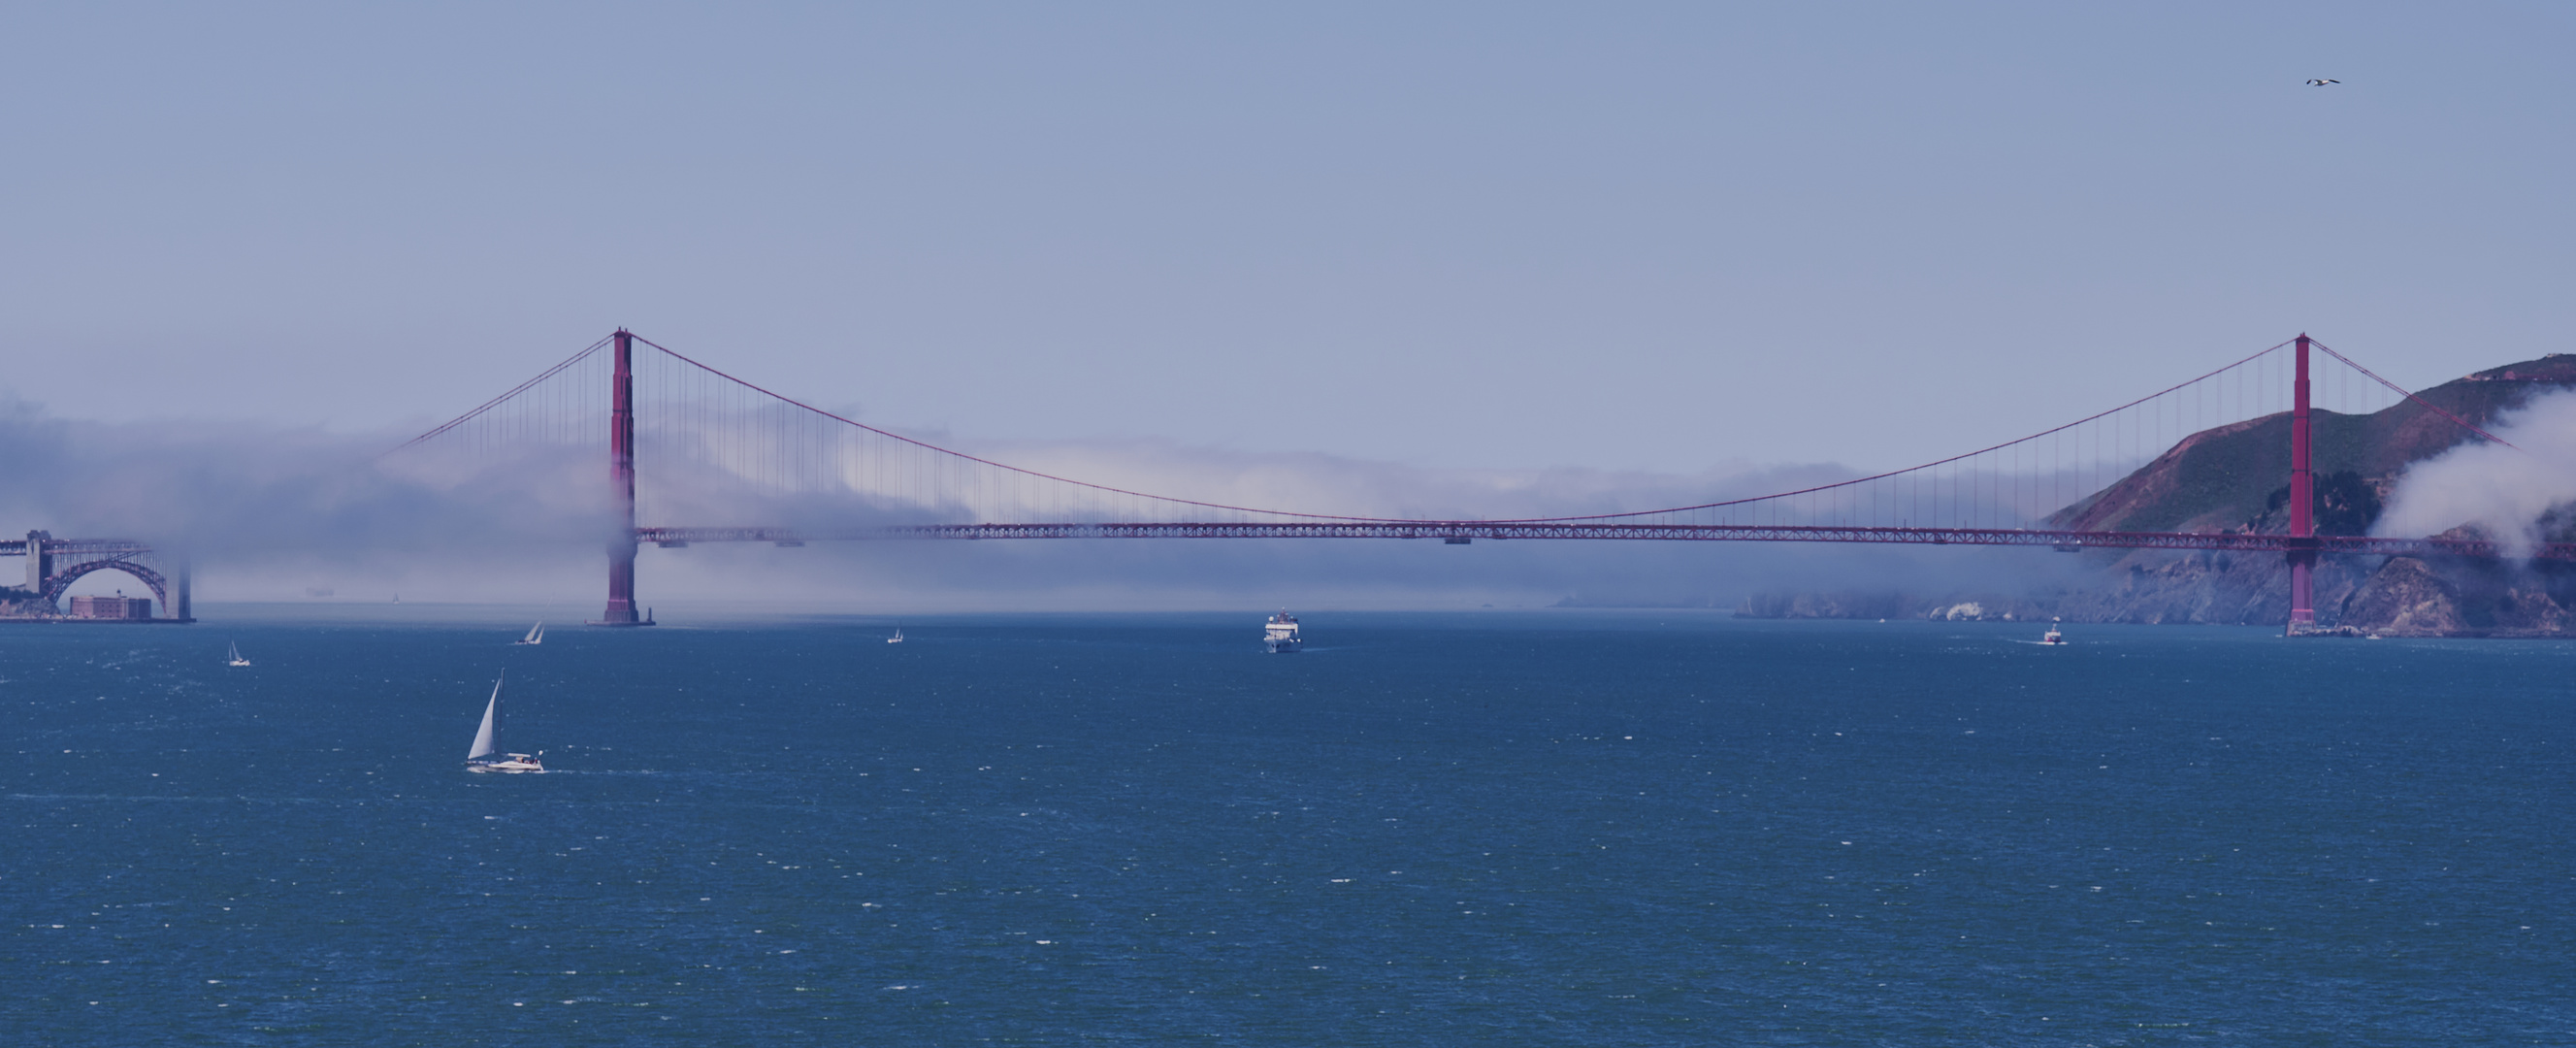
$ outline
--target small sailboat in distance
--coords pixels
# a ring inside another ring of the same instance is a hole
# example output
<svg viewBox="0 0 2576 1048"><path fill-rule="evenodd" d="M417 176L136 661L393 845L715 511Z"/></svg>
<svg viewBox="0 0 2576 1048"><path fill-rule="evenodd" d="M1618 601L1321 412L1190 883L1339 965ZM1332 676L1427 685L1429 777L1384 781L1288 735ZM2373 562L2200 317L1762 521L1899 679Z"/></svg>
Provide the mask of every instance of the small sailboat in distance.
<svg viewBox="0 0 2576 1048"><path fill-rule="evenodd" d="M243 657L239 651L236 643L228 641L228 660L227 665L233 667L247 667L253 665L250 661Z"/></svg>
<svg viewBox="0 0 2576 1048"><path fill-rule="evenodd" d="M886 639L886 643L893 644L904 643L904 638L899 624L895 630L892 636Z"/></svg>
<svg viewBox="0 0 2576 1048"><path fill-rule="evenodd" d="M542 622L537 622L523 639L513 642L513 646L530 646L537 645L542 643L544 627Z"/></svg>
<svg viewBox="0 0 2576 1048"><path fill-rule="evenodd" d="M498 678L467 759L467 771L482 773L541 773L546 772L537 755L504 752L499 749L498 737L502 718L499 704L503 681Z"/></svg>

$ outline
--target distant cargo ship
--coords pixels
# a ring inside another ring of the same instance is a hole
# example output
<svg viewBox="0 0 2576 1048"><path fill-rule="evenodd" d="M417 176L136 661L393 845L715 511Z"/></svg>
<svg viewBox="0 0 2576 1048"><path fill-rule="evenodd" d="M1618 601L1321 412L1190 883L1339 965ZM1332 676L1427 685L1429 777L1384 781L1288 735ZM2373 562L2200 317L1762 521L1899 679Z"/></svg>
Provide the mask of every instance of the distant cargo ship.
<svg viewBox="0 0 2576 1048"><path fill-rule="evenodd" d="M1264 644L1270 653L1291 653L1299 651L1302 645L1297 619L1283 611L1269 618L1265 629Z"/></svg>

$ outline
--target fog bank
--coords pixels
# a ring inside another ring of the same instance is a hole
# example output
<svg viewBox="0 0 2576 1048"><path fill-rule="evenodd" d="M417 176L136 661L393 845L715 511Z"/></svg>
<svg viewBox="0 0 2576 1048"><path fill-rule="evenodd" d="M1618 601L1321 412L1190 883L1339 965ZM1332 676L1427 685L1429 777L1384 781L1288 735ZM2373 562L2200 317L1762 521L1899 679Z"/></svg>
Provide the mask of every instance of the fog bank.
<svg viewBox="0 0 2576 1048"><path fill-rule="evenodd" d="M503 461L381 459L407 435L196 422L102 423L55 418L26 403L0 404L0 458L13 464L0 497L0 534L43 528L63 537L137 537L191 557L201 600L406 600L591 605L604 596L604 550L616 526L597 449L535 447ZM1457 607L1573 604L1731 607L1751 591L1807 588L1995 591L2056 583L2066 561L2031 551L1683 542L1312 540L839 541L786 549L755 543L641 551L640 599L667 611L691 601L765 600L846 611L1294 607ZM1690 475L1560 468L1521 471L1441 470L1312 454L1264 454L1132 440L971 445L962 449L1072 477L1223 502L1374 516L1501 519L1629 511L1797 488L1851 475L1840 466L1727 463ZM652 517L651 508L725 504L732 513L813 527L860 508L834 499L760 500L735 492L653 490L648 478L645 524L727 523Z"/></svg>
<svg viewBox="0 0 2576 1048"><path fill-rule="evenodd" d="M2513 447L2475 440L2408 467L2398 480L2372 533L2381 536L2414 538L2435 535L2462 525L2475 525L2495 538L2512 557L2527 557L2553 521L2553 511L2576 501L2576 391L2556 391L2536 396L2524 406L2500 418L2490 430Z"/></svg>

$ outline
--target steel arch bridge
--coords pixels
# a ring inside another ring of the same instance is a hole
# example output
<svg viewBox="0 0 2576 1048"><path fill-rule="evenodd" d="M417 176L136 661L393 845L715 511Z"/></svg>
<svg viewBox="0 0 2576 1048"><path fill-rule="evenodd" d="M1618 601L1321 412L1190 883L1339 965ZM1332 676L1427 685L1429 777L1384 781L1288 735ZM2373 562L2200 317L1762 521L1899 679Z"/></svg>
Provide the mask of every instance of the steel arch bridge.
<svg viewBox="0 0 2576 1048"><path fill-rule="evenodd" d="M0 556L26 556L25 590L39 602L37 618L64 619L59 600L79 579L100 571L122 571L143 583L153 594L162 614L138 621L174 623L193 623L189 577L184 564L164 565L169 558L142 542L122 539L58 539L44 531L32 531L22 540L0 540Z"/></svg>

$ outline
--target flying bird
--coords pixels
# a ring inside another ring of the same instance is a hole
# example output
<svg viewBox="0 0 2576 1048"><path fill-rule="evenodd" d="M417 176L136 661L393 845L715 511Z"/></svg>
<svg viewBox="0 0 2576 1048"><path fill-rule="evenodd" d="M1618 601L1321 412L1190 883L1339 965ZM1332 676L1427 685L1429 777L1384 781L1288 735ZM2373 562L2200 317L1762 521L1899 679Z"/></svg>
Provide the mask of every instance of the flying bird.
<svg viewBox="0 0 2576 1048"><path fill-rule="evenodd" d="M2340 81L2335 79L2310 79L2305 82L2310 86L2323 86L2340 83Z"/></svg>

